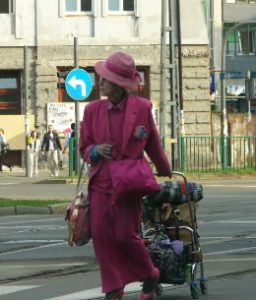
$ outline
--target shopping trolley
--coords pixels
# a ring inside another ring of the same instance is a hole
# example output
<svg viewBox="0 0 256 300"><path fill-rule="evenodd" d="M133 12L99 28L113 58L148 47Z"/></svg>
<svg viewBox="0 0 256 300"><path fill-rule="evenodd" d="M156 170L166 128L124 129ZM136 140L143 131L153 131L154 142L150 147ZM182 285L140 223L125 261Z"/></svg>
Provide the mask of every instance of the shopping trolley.
<svg viewBox="0 0 256 300"><path fill-rule="evenodd" d="M162 284L189 284L191 295L193 299L198 299L201 294L206 295L208 288L207 279L204 274L203 254L200 246L196 213L198 206L198 202L203 199L203 189L201 183L188 182L186 176L182 173L174 171L172 179L164 180L159 180L161 191L157 194L144 197L142 204L142 228L141 233L153 262L160 271L160 277L156 292L160 296L163 292ZM200 267L200 276L198 276L198 270ZM177 177L181 180L172 180Z"/></svg>

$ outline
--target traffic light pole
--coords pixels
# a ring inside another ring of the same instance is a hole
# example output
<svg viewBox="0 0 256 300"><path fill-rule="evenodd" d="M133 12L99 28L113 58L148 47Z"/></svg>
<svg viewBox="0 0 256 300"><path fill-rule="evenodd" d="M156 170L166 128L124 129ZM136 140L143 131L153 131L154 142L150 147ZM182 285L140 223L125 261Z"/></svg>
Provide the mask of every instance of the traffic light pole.
<svg viewBox="0 0 256 300"><path fill-rule="evenodd" d="M80 128L80 122L79 105L79 101L75 101L75 109L76 127L76 140L77 138L75 145L75 168L76 174L79 174L80 168L80 157L79 146ZM78 38L76 37L74 37L74 67L75 69L78 68Z"/></svg>

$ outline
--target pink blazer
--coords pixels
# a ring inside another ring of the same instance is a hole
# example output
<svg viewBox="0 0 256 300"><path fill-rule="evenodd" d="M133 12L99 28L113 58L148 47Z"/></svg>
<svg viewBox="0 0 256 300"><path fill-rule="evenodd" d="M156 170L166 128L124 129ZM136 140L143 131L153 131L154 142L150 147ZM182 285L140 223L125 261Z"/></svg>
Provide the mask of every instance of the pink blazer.
<svg viewBox="0 0 256 300"><path fill-rule="evenodd" d="M129 96L127 100L123 134L123 141L121 153L121 159L126 158L137 159L145 151L155 166L160 176L168 176L171 172L171 166L162 147L160 137L154 122L151 110L152 105L150 101L138 96ZM80 140L80 152L83 158L89 163L91 163L90 156L90 152L94 144L112 143L109 130L108 107L108 101L104 100L95 100L85 107L83 120L81 125ZM100 168L103 160L99 159L97 162L92 164L90 177L92 177ZM138 137L135 132L142 127L145 129L146 134L142 137Z"/></svg>

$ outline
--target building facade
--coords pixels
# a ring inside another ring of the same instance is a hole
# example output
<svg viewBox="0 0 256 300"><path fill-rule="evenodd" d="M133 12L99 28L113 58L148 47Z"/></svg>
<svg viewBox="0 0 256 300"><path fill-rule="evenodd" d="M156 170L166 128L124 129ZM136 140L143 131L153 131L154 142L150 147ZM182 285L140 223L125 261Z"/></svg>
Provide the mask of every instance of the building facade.
<svg viewBox="0 0 256 300"><path fill-rule="evenodd" d="M255 58L256 52L256 0L210 0L207 5L212 6L212 15L209 19L213 27L212 29L213 53L212 74L215 78L216 89L214 87L212 92L216 91L212 98L217 107L221 108L221 72L225 73L224 77L225 81L225 93L228 112L233 113L239 112L248 113L248 96L250 99L251 113L256 113L255 90L255 80L256 62ZM247 91L247 84L251 92Z"/></svg>
<svg viewBox="0 0 256 300"><path fill-rule="evenodd" d="M161 70L160 60L161 44L161 1L148 0L1 0L0 7L0 75L0 127L4 128L6 135L9 140L16 164L22 164L24 160L25 138L28 129L37 128L44 134L47 124L51 123L61 133L75 120L74 101L67 94L64 88L56 85L62 81L57 76L58 72L71 70L74 66L74 42L76 37L78 44L78 66L88 71L93 76L93 90L89 98L79 103L80 119L85 103L100 97L96 74L93 67L98 60L106 59L113 51L126 51L134 57L142 78L139 94L153 100L155 119L159 121L160 76ZM200 0L180 0L181 20L183 87L185 119L185 133L192 135L209 135L210 131L209 70L209 49L206 23L204 18L202 5ZM192 23L190 15L192 8L197 16ZM166 125L169 129L172 120L168 116ZM179 109L178 99L169 99L176 101ZM165 113L169 116L168 106ZM168 128L167 135L172 135Z"/></svg>

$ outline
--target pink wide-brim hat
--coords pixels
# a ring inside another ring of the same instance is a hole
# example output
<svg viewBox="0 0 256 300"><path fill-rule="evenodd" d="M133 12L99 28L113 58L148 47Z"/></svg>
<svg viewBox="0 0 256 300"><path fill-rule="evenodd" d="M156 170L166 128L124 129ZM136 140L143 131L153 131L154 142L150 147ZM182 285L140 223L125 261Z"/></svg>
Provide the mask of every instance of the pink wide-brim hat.
<svg viewBox="0 0 256 300"><path fill-rule="evenodd" d="M133 58L129 55L123 52L115 52L114 54L110 55L106 61L100 61L95 64L95 69L96 73L105 79L115 84L124 88L133 89L138 88L141 78L139 73L136 68Z"/></svg>

